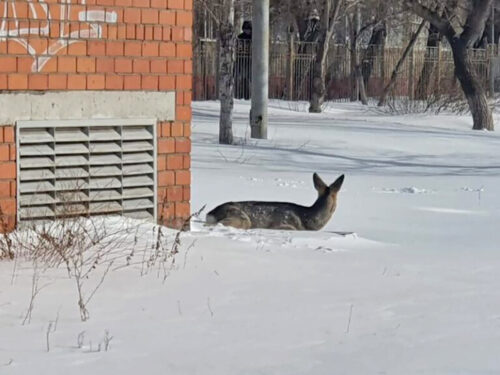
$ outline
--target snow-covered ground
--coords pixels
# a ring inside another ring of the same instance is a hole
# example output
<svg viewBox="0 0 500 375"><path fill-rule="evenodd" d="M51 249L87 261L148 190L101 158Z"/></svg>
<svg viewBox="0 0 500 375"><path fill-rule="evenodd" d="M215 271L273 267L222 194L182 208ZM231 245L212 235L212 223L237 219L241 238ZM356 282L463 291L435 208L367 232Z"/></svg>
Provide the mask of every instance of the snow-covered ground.
<svg viewBox="0 0 500 375"><path fill-rule="evenodd" d="M0 262L0 374L253 374L500 374L500 235L500 134L472 131L470 116L440 115L391 116L356 104L329 104L324 114L307 114L305 103L271 102L268 140L249 139L248 102L238 101L236 108L234 129L239 146L218 146L218 103L211 102L193 103L192 211L207 204L207 210L227 200L284 200L308 205L316 198L311 175L316 171L329 184L342 172L346 175L335 214L325 229L315 233L259 230L244 231L221 227L207 228L195 220L192 232L184 234L175 267L164 283L153 273L141 277L141 264L110 272L89 306L91 319L83 324L79 319L74 281L68 279L63 269L44 272L39 283L44 287L37 296L30 324L21 325L30 300L33 272L30 263L20 262L13 273L13 262ZM108 352L104 350L106 330L112 338ZM47 335L49 324L57 318L57 327Z"/></svg>

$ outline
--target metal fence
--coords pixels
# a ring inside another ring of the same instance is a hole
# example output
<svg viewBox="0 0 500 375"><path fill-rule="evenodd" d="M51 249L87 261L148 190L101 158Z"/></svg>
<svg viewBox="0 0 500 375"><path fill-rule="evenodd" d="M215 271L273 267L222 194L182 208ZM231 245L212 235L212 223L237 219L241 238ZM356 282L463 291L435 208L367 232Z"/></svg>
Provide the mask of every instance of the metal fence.
<svg viewBox="0 0 500 375"><path fill-rule="evenodd" d="M454 64L451 52L448 48L431 47L419 49L414 49L402 66L390 96L394 98L424 99L431 95L445 95L457 92L457 82L454 76ZM269 83L269 97L290 100L309 100L311 95L312 71L317 46L312 43L296 42L292 43L272 42L270 46ZM368 97L379 98L403 52L403 48L382 48L378 46L368 46L357 51L357 58L360 63L365 82L365 86ZM327 56L326 99L339 101L350 100L356 87L352 72L354 64L350 64L354 54L344 45L332 45ZM193 100L214 100L218 98L217 81L217 42L210 40L201 40L195 46L193 81ZM251 94L251 41L237 40L235 72L235 97L248 99ZM470 55L478 77L486 88L493 82L492 75L497 71L498 59L491 49L471 50Z"/></svg>

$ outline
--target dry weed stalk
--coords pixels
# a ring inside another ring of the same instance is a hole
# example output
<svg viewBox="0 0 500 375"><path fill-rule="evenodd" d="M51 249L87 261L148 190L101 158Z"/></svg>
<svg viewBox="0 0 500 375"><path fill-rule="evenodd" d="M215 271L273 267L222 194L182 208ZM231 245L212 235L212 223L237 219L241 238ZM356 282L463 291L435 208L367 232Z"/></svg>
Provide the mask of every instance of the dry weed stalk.
<svg viewBox="0 0 500 375"><path fill-rule="evenodd" d="M175 264L175 255L180 252L182 228L173 235L165 227L158 225L152 227L152 241L143 242L142 234L147 232L144 222L117 217L115 221L103 216L83 216L82 212L73 210L77 199L66 194L68 202L59 203L57 219L53 221L38 222L27 222L23 230L17 230L0 238L0 254L12 254L33 262L33 273L30 304L23 323L29 322L36 298L40 290L46 285L39 287L40 276L49 268L64 267L70 279L74 280L77 293L77 302L81 320L86 321L90 316L88 305L105 280L110 271L141 263L141 276L154 270L164 282ZM184 229L192 218L200 215L204 207L183 222ZM143 245L143 260L133 261L136 254L140 253Z"/></svg>
<svg viewBox="0 0 500 375"><path fill-rule="evenodd" d="M33 281L31 306L39 290L38 285L39 272L43 272L49 268L65 267L68 275L75 283L81 320L86 321L89 317L88 304L103 283L111 268L116 261L127 257L123 250L133 229L126 220L117 221L117 224L111 225L102 217L77 217L70 215L61 215L56 221L39 224L31 223L28 230L13 232L12 236L18 253L33 262L35 275ZM91 276L100 275L97 282L92 282Z"/></svg>
<svg viewBox="0 0 500 375"><path fill-rule="evenodd" d="M13 260L15 254L13 248L12 240L9 233L9 224L4 215L4 214L2 209L0 205L0 230L1 234L0 239L0 259L8 259Z"/></svg>
<svg viewBox="0 0 500 375"><path fill-rule="evenodd" d="M416 100L407 96L398 96L394 95L389 99L387 101L387 112L394 114L401 115L419 113L431 113L438 114L444 112L454 113L460 115L468 112L468 106L461 89L452 82L447 82L442 84L449 88L446 91L441 88L435 88L425 96L425 98L421 100Z"/></svg>
<svg viewBox="0 0 500 375"><path fill-rule="evenodd" d="M143 255L143 259L141 273L142 276L149 274L152 270L156 270L157 277L161 278L164 283L171 271L175 266L175 256L179 253L181 244L181 236L182 234L188 226L192 218L201 216L200 215L205 208L205 205L199 210L192 214L186 219L182 223L181 229L177 231L173 237L169 234L167 228L161 225L156 226L152 231L153 239L149 250L149 254L145 251ZM162 208L162 214L160 218L160 222L164 222L164 218L163 214L166 210ZM168 203L164 203L163 207L167 209Z"/></svg>

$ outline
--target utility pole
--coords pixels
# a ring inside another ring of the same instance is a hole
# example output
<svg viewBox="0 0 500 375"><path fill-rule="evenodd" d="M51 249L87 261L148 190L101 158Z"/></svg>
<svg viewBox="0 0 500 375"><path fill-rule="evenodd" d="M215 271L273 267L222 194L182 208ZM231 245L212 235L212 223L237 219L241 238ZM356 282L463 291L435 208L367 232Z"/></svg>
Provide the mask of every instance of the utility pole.
<svg viewBox="0 0 500 375"><path fill-rule="evenodd" d="M251 138L267 139L268 111L268 87L269 65L269 0L253 0L252 35L252 80L250 120L251 132Z"/></svg>

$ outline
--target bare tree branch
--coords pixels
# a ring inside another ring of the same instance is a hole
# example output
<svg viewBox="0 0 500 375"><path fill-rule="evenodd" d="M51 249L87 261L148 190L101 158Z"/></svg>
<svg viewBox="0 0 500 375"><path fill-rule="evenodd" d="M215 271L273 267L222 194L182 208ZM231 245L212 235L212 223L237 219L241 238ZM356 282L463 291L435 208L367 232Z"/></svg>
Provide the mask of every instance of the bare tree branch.
<svg viewBox="0 0 500 375"><path fill-rule="evenodd" d="M406 0L405 2L409 9L417 15L432 24L438 29L440 33L450 38L454 37L457 33L448 19L439 15L439 13L423 5L417 0Z"/></svg>
<svg viewBox="0 0 500 375"><path fill-rule="evenodd" d="M338 15L342 4L344 0L337 0L334 7L333 11L328 21L329 22L328 33L327 35L331 36L333 34L335 25L338 18Z"/></svg>
<svg viewBox="0 0 500 375"><path fill-rule="evenodd" d="M217 25L221 24L220 23L220 19L219 18L213 10L213 6L210 6L207 2L206 0L196 0L194 1L202 5L209 15Z"/></svg>
<svg viewBox="0 0 500 375"><path fill-rule="evenodd" d="M474 43L482 34L485 26L485 23L490 13L491 7L493 0L485 0L481 1L473 1L474 10L468 13L467 19L461 37L467 47Z"/></svg>

